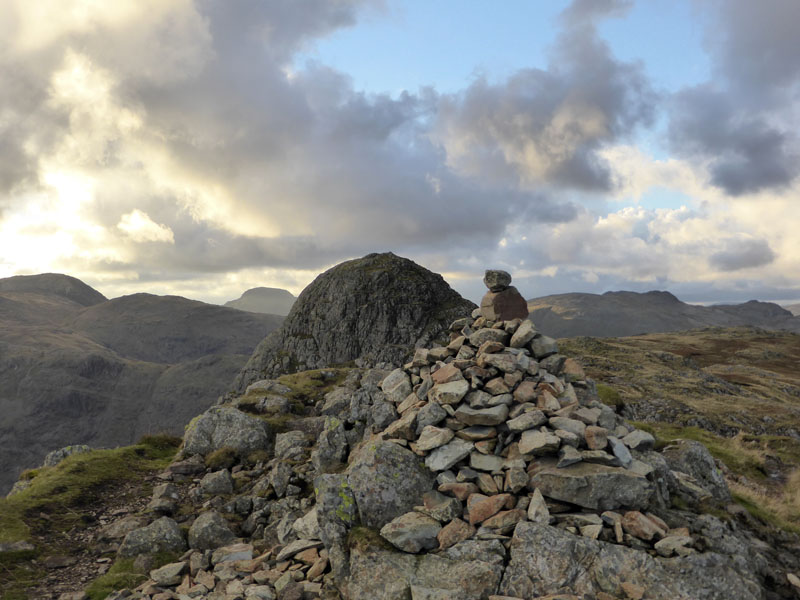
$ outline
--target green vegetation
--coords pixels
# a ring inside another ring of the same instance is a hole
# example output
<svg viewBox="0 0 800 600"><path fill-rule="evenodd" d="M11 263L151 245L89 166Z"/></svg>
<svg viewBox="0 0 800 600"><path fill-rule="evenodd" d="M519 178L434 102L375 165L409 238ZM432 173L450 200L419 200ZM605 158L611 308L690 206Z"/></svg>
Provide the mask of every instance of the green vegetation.
<svg viewBox="0 0 800 600"><path fill-rule="evenodd" d="M147 579L146 574L134 567L134 559L118 559L111 567L107 573L94 580L87 588L86 592L90 600L103 600L112 592L125 588L134 588ZM150 569L158 568L163 565L177 561L179 557L176 553L160 552L154 555Z"/></svg>
<svg viewBox="0 0 800 600"><path fill-rule="evenodd" d="M212 452L205 457L205 463L207 467L213 470L220 470L226 468L230 468L235 465L237 457L237 453L235 449L230 447L224 446Z"/></svg>
<svg viewBox="0 0 800 600"><path fill-rule="evenodd" d="M351 369L347 368L332 368L330 369L312 370L280 376L277 381L293 390L288 396L290 400L296 401L304 405L314 404L323 398L325 394L344 381Z"/></svg>
<svg viewBox="0 0 800 600"><path fill-rule="evenodd" d="M675 439L688 439L702 442L714 457L721 461L731 472L735 478L727 480L734 500L746 509L750 514L764 522L789 531L800 533L800 448L800 442L789 437L742 434L729 438L721 437L696 427L683 427L661 423L634 423L633 425L654 435L659 449ZM786 464L794 467L783 486L769 479L766 463L768 457L778 455Z"/></svg>
<svg viewBox="0 0 800 600"><path fill-rule="evenodd" d="M356 549L360 551L364 552L370 549L378 549L393 550L391 544L382 537L377 530L362 526L352 528L348 533L347 542L348 549L352 550Z"/></svg>
<svg viewBox="0 0 800 600"><path fill-rule="evenodd" d="M0 542L30 541L36 545L36 555L40 557L58 553L64 549L48 546L43 537L75 528L84 528L88 521L85 509L103 497L102 490L123 482L140 479L143 473L164 469L174 456L180 439L166 436L146 436L137 445L107 450L96 450L70 456L54 467L41 467L32 479L30 487L8 498L0 498ZM34 585L42 576L40 568L30 562L31 553L14 553L20 555L7 557L0 566L0 596L3 600L26 597L24 591Z"/></svg>
<svg viewBox="0 0 800 600"><path fill-rule="evenodd" d="M615 408L623 404L620 394L612 387L602 383L597 383L596 385L599 398L605 404Z"/></svg>

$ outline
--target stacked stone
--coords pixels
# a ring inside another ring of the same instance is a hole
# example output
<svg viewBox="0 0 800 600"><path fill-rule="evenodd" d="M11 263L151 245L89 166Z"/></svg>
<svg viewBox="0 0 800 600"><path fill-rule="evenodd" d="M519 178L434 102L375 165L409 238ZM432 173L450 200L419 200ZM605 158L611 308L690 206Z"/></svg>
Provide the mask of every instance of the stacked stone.
<svg viewBox="0 0 800 600"><path fill-rule="evenodd" d="M559 354L556 341L539 333L529 319L491 320L485 315L498 313L498 306L485 303L468 319L461 319L450 325L451 341L445 348L417 349L412 361L391 373L381 384L386 397L395 403L400 417L379 434L382 439L400 444L423 458L426 466L437 475L437 488L423 495L422 504L381 528L381 535L399 549L409 552L447 548L465 539L505 539L522 520L553 525L585 537L654 550L663 556L694 553L688 528L671 528L648 510L658 502L654 468L631 454L645 455L653 449L654 437L622 422L611 408L598 401L578 362ZM511 279L490 270L486 278L487 287L500 281L506 292Z"/></svg>
<svg viewBox="0 0 800 600"><path fill-rule="evenodd" d="M149 579L134 590L124 590L107 597L112 600L121 599L183 600L187 598L260 600L295 599L318 597L322 591L322 576L327 568L327 552L319 540L297 540L274 552L256 555L253 544L240 542L205 550L188 550L177 561L149 571ZM227 530L224 519L216 513L204 513L214 515L212 519L206 518L203 527Z"/></svg>

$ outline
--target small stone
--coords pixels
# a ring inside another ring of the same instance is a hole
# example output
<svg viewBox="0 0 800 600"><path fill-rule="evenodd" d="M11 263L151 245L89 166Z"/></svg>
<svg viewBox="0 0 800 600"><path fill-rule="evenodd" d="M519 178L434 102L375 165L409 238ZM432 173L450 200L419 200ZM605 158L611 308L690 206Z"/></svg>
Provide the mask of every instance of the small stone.
<svg viewBox="0 0 800 600"><path fill-rule="evenodd" d="M186 562L178 562L176 563L171 563L154 570L150 571L149 576L159 586L167 587L170 586L175 586L181 583L182 579L182 574L186 568L187 564Z"/></svg>
<svg viewBox="0 0 800 600"><path fill-rule="evenodd" d="M608 430L602 427L591 425L587 426L584 434L587 447L591 450L603 450L608 445Z"/></svg>
<svg viewBox="0 0 800 600"><path fill-rule="evenodd" d="M476 425L494 426L505 422L508 414L508 407L503 404L494 407L483 409L473 409L470 407L462 405L456 410L455 417L460 421L469 426Z"/></svg>
<svg viewBox="0 0 800 600"><path fill-rule="evenodd" d="M506 473L504 487L504 491L516 494L521 490L526 487L529 479L528 473L523 468L510 468Z"/></svg>
<svg viewBox="0 0 800 600"><path fill-rule="evenodd" d="M555 339L549 337L537 334L530 343L530 349L535 359L540 360L550 356L558 352L558 345Z"/></svg>
<svg viewBox="0 0 800 600"><path fill-rule="evenodd" d="M436 425L447 417L447 413L443 407L439 404L434 402L429 402L418 411L416 422L416 434L420 435L424 428L430 425Z"/></svg>
<svg viewBox="0 0 800 600"><path fill-rule="evenodd" d="M500 395L509 393L510 389L502 377L497 377L492 379L485 383L484 387L484 391L492 395Z"/></svg>
<svg viewBox="0 0 800 600"><path fill-rule="evenodd" d="M478 349L485 342L490 341L494 341L504 345L505 346L511 335L500 329L486 328L480 328L469 336L469 343Z"/></svg>
<svg viewBox="0 0 800 600"><path fill-rule="evenodd" d="M486 270L483 281L488 289L493 292L498 292L508 288L511 283L512 279L511 275L507 272L502 270Z"/></svg>
<svg viewBox="0 0 800 600"><path fill-rule="evenodd" d="M428 401L445 405L458 404L468 392L470 388L470 384L466 380L462 379L433 386L428 393Z"/></svg>
<svg viewBox="0 0 800 600"><path fill-rule="evenodd" d="M470 467L479 471L492 472L498 472L502 470L505 462L503 457L492 455L488 455L477 452L472 452L470 455Z"/></svg>
<svg viewBox="0 0 800 600"><path fill-rule="evenodd" d="M630 452L623 442L616 437L612 436L608 436L607 441L611 451L616 458L620 461L621 465L625 468L629 468L633 460Z"/></svg>
<svg viewBox="0 0 800 600"><path fill-rule="evenodd" d="M510 420L506 423L510 431L515 432L521 432L542 425L548 421L547 417L538 408L524 413L518 417Z"/></svg>
<svg viewBox="0 0 800 600"><path fill-rule="evenodd" d="M524 319L514 333L509 343L510 347L517 348L523 348L532 340L537 333L533 322L528 319Z"/></svg>
<svg viewBox="0 0 800 600"><path fill-rule="evenodd" d="M200 487L203 493L209 495L231 494L233 490L233 481L230 473L227 468L222 470L209 473L203 477L200 483Z"/></svg>
<svg viewBox="0 0 800 600"><path fill-rule="evenodd" d="M439 543L437 536L442 528L437 520L417 512L408 512L394 519L381 528L380 535L396 547L405 552L414 553L438 547Z"/></svg>
<svg viewBox="0 0 800 600"><path fill-rule="evenodd" d="M249 544L241 543L231 545L219 548L213 552L211 560L214 565L225 562L229 562L243 560L252 560L253 556L253 546Z"/></svg>
<svg viewBox="0 0 800 600"><path fill-rule="evenodd" d="M471 427L467 427L458 431L455 435L458 437L468 441L479 441L489 439L497 438L497 431L494 427L482 426L473 426Z"/></svg>
<svg viewBox="0 0 800 600"><path fill-rule="evenodd" d="M650 433L637 429L625 436L621 441L630 448L641 452L645 452L654 449L655 439Z"/></svg>
<svg viewBox="0 0 800 600"><path fill-rule="evenodd" d="M598 464L606 466L615 467L621 466L621 463L617 457L600 450L587 450L580 453L583 461L587 463Z"/></svg>
<svg viewBox="0 0 800 600"><path fill-rule="evenodd" d="M792 573L787 572L786 576L789 583L798 590L800 590L800 577Z"/></svg>
<svg viewBox="0 0 800 600"><path fill-rule="evenodd" d="M561 429L557 429L554 433L561 441L563 445L568 445L574 448L578 448L583 440L581 437L571 432Z"/></svg>
<svg viewBox="0 0 800 600"><path fill-rule="evenodd" d="M467 503L470 524L474 525L482 522L501 511L505 506L510 496L509 494L499 494L491 496L486 496L479 494L474 494L468 498Z"/></svg>
<svg viewBox="0 0 800 600"><path fill-rule="evenodd" d="M454 436L454 432L446 428L440 428L428 426L424 428L417 441L417 448L423 452L427 452L448 443Z"/></svg>
<svg viewBox="0 0 800 600"><path fill-rule="evenodd" d="M579 528L581 535L590 539L597 540L603 528L603 524L589 524L591 525L586 525Z"/></svg>
<svg viewBox="0 0 800 600"><path fill-rule="evenodd" d="M623 516L621 520L621 524L624 530L633 536L650 542L655 536L662 537L666 532L661 528L652 520L639 511L628 511Z"/></svg>
<svg viewBox="0 0 800 600"><path fill-rule="evenodd" d="M536 488L531 496L527 511L527 517L531 522L547 525L550 521L550 514L546 503L543 496L539 490Z"/></svg>
<svg viewBox="0 0 800 600"><path fill-rule="evenodd" d="M472 494L478 492L478 486L473 483L463 482L459 482L457 483L443 483L438 487L438 491L444 493L450 493L458 499L464 501Z"/></svg>
<svg viewBox="0 0 800 600"><path fill-rule="evenodd" d="M481 473L476 480L478 487L483 494L492 495L497 494L500 490L494 478L488 473Z"/></svg>
<svg viewBox="0 0 800 600"><path fill-rule="evenodd" d="M582 461L583 460L582 453L572 446L568 445L563 445L559 451L559 460L557 464L557 468L563 468Z"/></svg>
<svg viewBox="0 0 800 600"><path fill-rule="evenodd" d="M655 543L654 547L658 554L664 557L669 557L676 553L679 548L684 548L689 546L693 543L693 539L688 536L667 536Z"/></svg>
<svg viewBox="0 0 800 600"><path fill-rule="evenodd" d="M532 454L535 456L539 456L556 452L560 445L560 440L556 435L539 431L528 430L522 433L519 443L519 452L522 454Z"/></svg>
<svg viewBox="0 0 800 600"><path fill-rule="evenodd" d="M297 540L290 543L281 550L276 557L277 562L289 559L301 552L308 549L317 549L323 547L322 541L317 540Z"/></svg>
<svg viewBox="0 0 800 600"><path fill-rule="evenodd" d="M451 364L448 364L433 372L431 376L434 384L443 384L464 379L461 370Z"/></svg>
<svg viewBox="0 0 800 600"><path fill-rule="evenodd" d="M412 391L410 379L403 369L399 368L391 372L380 384L382 390L389 401L399 405Z"/></svg>
<svg viewBox="0 0 800 600"><path fill-rule="evenodd" d="M562 429L578 435L580 438L584 438L585 434L586 425L581 421L564 417L551 417L548 422L553 429Z"/></svg>
<svg viewBox="0 0 800 600"><path fill-rule="evenodd" d="M425 464L430 470L435 472L447 470L464 458L470 454L474 447L473 443L457 438L455 438L448 443L432 451L425 460Z"/></svg>
<svg viewBox="0 0 800 600"><path fill-rule="evenodd" d="M482 523L481 527L494 530L499 534L505 534L510 533L519 522L525 520L525 511L518 509L512 509L510 510L502 511L486 520Z"/></svg>
<svg viewBox="0 0 800 600"><path fill-rule="evenodd" d="M437 535L437 539L439 542L439 549L443 550L472 537L475 533L476 529L471 525L460 519L454 519L444 527L440 531Z"/></svg>

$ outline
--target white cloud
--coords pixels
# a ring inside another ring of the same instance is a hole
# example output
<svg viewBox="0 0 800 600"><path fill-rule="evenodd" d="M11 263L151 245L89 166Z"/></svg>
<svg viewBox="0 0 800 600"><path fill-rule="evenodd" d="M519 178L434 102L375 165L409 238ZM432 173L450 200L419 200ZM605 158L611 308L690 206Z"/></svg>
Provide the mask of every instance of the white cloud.
<svg viewBox="0 0 800 600"><path fill-rule="evenodd" d="M137 209L123 215L116 227L124 232L131 239L136 242L162 242L174 244L174 235L172 230L168 226L154 222L147 214Z"/></svg>

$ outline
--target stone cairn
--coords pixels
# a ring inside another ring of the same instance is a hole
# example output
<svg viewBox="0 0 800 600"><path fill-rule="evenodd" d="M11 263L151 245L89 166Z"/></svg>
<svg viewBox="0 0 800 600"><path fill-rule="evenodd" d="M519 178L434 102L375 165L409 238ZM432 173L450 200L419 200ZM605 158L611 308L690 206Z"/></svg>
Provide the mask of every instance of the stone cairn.
<svg viewBox="0 0 800 600"><path fill-rule="evenodd" d="M727 497L726 483L703 478L718 473L702 445L690 446L698 471L680 457L654 452L654 437L623 422L611 408L601 403L579 363L558 353L557 341L539 333L527 316L525 302L504 271L487 271L484 281L489 289L478 310L450 324L448 345L416 349L411 361L396 370L355 369L320 402L296 414L288 398L292 389L271 379L254 383L233 403L211 407L187 427L182 458L161 473L146 515L130 515L108 525L99 538L104 551L116 551L120 558L134 558L151 577L135 589L114 592L109 599L184 600L191 597L218 600L334 598L348 578L355 597L380 574L357 568L348 576L347 532L358 523L379 530L381 537L401 552L460 556L458 548L489 546L513 553L513 537L522 530L543 527L591 545L607 542L643 552L640 583L655 573L650 556L690 558L709 547L695 531L671 516L669 525L651 511L668 507L670 492L690 501ZM267 456L255 466L208 467L204 458L227 447L242 456L257 449ZM274 435L259 417L280 414L295 419L285 432ZM146 556L159 550L180 555L180 561L148 570ZM458 597L515 600L476 589L458 591ZM496 567L475 561L464 563L464 583L477 565L494 572ZM624 581L629 598L641 598L645 589ZM426 576L433 582L442 575L434 564ZM498 589L500 570L488 589ZM513 583L513 559L506 571ZM248 412L238 410L258 398ZM692 570L684 578L698 580Z"/></svg>
<svg viewBox="0 0 800 600"><path fill-rule="evenodd" d="M670 528L663 520L646 510L654 497L653 466L632 457L631 450L641 453L652 450L655 438L622 422L611 408L598 401L578 361L558 354L557 341L538 332L528 316L525 300L511 284L511 276L504 271L488 270L483 281L489 289L471 318L460 319L450 326L450 343L444 347L416 350L412 361L388 375L381 387L402 416L380 434L381 438L406 446L424 458L426 467L437 474L437 489L424 494L422 505L388 523L379 531L386 540L405 552L447 548L465 539L505 539L522 520L555 525L579 536L655 550L660 556L685 555L695 552L687 527Z"/></svg>

